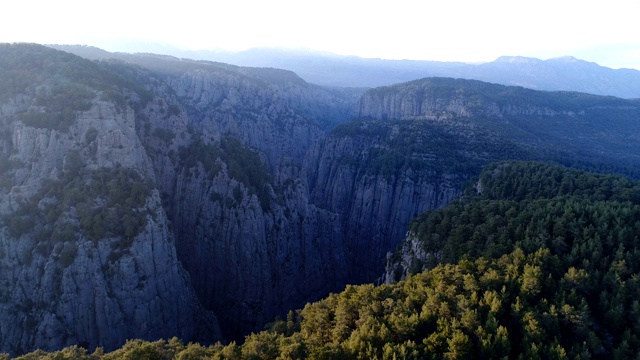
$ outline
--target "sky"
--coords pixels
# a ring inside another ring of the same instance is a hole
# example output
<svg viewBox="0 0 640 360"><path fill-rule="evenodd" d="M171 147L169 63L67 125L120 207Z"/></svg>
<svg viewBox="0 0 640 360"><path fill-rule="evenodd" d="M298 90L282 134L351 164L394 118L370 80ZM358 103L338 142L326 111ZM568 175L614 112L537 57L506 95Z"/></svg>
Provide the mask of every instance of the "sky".
<svg viewBox="0 0 640 360"><path fill-rule="evenodd" d="M371 58L477 62L492 61L501 56L525 56L543 59L564 56L572 56L613 68L623 67L640 69L640 40L637 17L640 12L640 3L636 0L579 1L569 0L504 1L500 0L396 0L392 1L328 0L232 0L216 1L176 0L172 1L120 0L101 1L87 0L20 0L3 3L0 24L0 42L33 42L45 44L79 44L96 46L109 51L145 51L148 44L170 46L185 50L227 50L238 51L254 47L303 48Z"/></svg>

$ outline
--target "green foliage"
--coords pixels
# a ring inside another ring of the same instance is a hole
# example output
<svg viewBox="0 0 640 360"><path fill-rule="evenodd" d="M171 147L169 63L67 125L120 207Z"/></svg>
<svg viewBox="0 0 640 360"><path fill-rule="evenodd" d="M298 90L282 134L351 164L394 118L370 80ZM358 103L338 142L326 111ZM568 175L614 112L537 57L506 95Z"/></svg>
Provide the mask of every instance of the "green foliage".
<svg viewBox="0 0 640 360"><path fill-rule="evenodd" d="M222 360L239 359L243 358L241 352L240 348L233 343L224 347L220 343L206 347L196 343L191 343L185 344L179 339L175 337L166 341L162 340L151 342L138 339L129 340L121 348L105 354L101 348L97 348L92 354L88 354L87 350L76 346L67 347L59 351L49 353L39 350L14 358L18 360L122 360L190 360L211 359Z"/></svg>
<svg viewBox="0 0 640 360"><path fill-rule="evenodd" d="M521 249L492 260L463 261L455 265L441 265L393 285L374 286L370 285L349 286L341 294L334 294L301 310L297 320L300 330L290 334L271 330L249 335L239 350L235 344L205 348L195 345L190 352L213 358L264 359L377 359L524 358L557 358L560 353L572 359L585 353L598 358L621 352L630 354L637 352L638 338L628 330L640 320L617 318L617 323L603 327L594 325L598 322L597 308L591 308L584 296L563 283L567 276L559 258L547 249L540 249L527 255ZM165 342L130 341L121 349L103 357L109 359L160 359L177 358L186 351L179 348L168 348ZM630 278L624 285L637 295L638 284ZM619 327L619 331L611 332L613 326ZM537 284L533 291L531 283Z"/></svg>
<svg viewBox="0 0 640 360"><path fill-rule="evenodd" d="M640 204L637 200L637 183L614 177L589 174L538 163L511 163L492 165L481 175L482 193L478 194L469 189L465 198L443 209L422 215L412 223L411 230L423 244L425 252L439 253L438 261L423 265L427 269L395 284L347 286L343 291L288 314L286 320L278 319L265 331L247 336L243 345L193 346L188 354L216 359L534 359L634 358L640 351L640 241ZM178 342L148 342L129 342L123 349L142 358L176 358L187 349ZM125 354L121 348L111 354Z"/></svg>
<svg viewBox="0 0 640 360"><path fill-rule="evenodd" d="M575 343L563 343L559 337L560 348L577 354L584 350L592 354L612 354L622 341L625 331L636 328L635 303L640 291L636 281L640 271L640 259L638 250L640 229L640 184L619 177L591 174L538 163L510 163L493 164L481 174L479 187L470 188L465 199L440 210L420 215L411 225L410 230L418 239L426 256L413 260L420 263L414 270L437 267L441 263L456 263L462 260L479 258L494 259L511 252L533 253L546 248L554 260L545 267L524 266L520 285L519 307L528 301L546 301L571 320L575 316L581 317L568 329L575 332ZM567 331L566 327L555 325L545 332ZM540 317L540 309L533 309L530 313ZM576 347L580 341L585 342L585 350ZM637 351L639 343L633 339ZM480 187L481 195L475 194Z"/></svg>
<svg viewBox="0 0 640 360"><path fill-rule="evenodd" d="M53 242L75 240L79 233L92 240L97 241L106 237L120 237L126 240L134 237L145 227L147 212L144 207L151 190L151 184L131 169L120 168L89 171L82 169L78 154L70 151L65 162L64 181L46 181L40 190L28 200L24 202L19 210L13 214L4 216L3 220L10 236L17 238L24 234L35 232L40 239L49 239Z"/></svg>
<svg viewBox="0 0 640 360"><path fill-rule="evenodd" d="M78 151L74 150L69 150L65 158L63 169L63 174L65 179L70 181L80 176L82 170L84 166L84 163Z"/></svg>
<svg viewBox="0 0 640 360"><path fill-rule="evenodd" d="M161 340L154 342L149 342L141 340L129 340L122 348L111 353L109 353L102 357L103 359L114 360L130 360L157 360L174 359L175 357L176 349L166 342Z"/></svg>
<svg viewBox="0 0 640 360"><path fill-rule="evenodd" d="M440 262L456 262L464 256L475 258L481 256L493 258L519 247L531 251L544 245L570 259L598 257L603 253L613 252L618 245L635 246L633 235L638 229L634 219L640 214L640 184L618 177L593 174L537 163L508 162L490 166L481 174L478 186L467 189L467 198L440 210L421 214L410 224L410 231L418 237L425 252L431 254L418 268L432 267ZM595 241L604 248L596 254L590 254L571 247L577 241ZM474 195L479 190L482 195Z"/></svg>
<svg viewBox="0 0 640 360"><path fill-rule="evenodd" d="M640 208L637 183L610 176L593 175L543 164L510 162L489 166L481 176L482 194L474 194L470 189L465 198L443 209L422 215L411 224L411 231L422 241L425 252L438 253L437 262L422 265L426 270L395 284L349 286L343 291L288 314L286 320L277 320L265 331L247 336L243 345L230 344L205 347L195 344L184 345L176 339L165 342L130 341L123 348L102 356L107 359L124 358L161 359L190 358L237 359L349 359L568 358L629 358L640 351L640 340L636 335L640 325Z"/></svg>
<svg viewBox="0 0 640 360"><path fill-rule="evenodd" d="M179 147L179 156L183 165L187 169L191 169L197 167L198 164L201 164L206 172L208 178L214 178L223 168L218 164L218 160L221 156L220 151L216 146L209 144L205 144L202 140L198 139L190 143L188 147Z"/></svg>
<svg viewBox="0 0 640 360"><path fill-rule="evenodd" d="M203 358L226 359L375 359L528 358L628 358L640 352L640 249L640 184L620 178L582 173L537 163L509 163L492 165L480 175L480 187L467 190L465 198L443 209L420 215L409 227L427 257L414 259L413 274L397 284L351 286L273 323L269 330L247 336L244 344L186 345L177 339L153 342L132 339L120 349L107 354L72 347L50 354L39 351L21 357L25 359L186 359ZM573 152L587 149L588 141L566 153L556 147L572 135L570 125L555 133L560 142L530 141L528 148L512 144L551 126L533 115L509 118L520 124L514 137L498 138L515 128L482 113L490 101L499 107L530 105L576 113L588 107L588 119L608 117L618 130L630 123L623 108L630 102L599 98L595 107L591 96L565 93L549 94L480 83L435 79L418 94L436 98L467 97L474 118L436 123L422 120L358 121L336 128L331 136L356 139L366 147L337 160L345 165L362 165L364 175L379 174L390 177L410 170L425 173L476 173L481 165L498 159L540 156L559 159L569 153L568 163L584 161ZM2 219L11 237L32 233L59 246L58 261L62 267L71 266L78 252L73 240L79 233L95 241L108 237L132 238L146 225L144 206L152 186L135 172L122 168L87 171L78 152L70 151L65 159L62 181L49 181L14 214ZM0 100L27 93L35 96L30 110L17 116L25 125L64 131L73 123L77 112L87 110L96 94L122 105L132 101L141 106L152 98L135 76L141 70L115 62L99 64L37 46L0 45ZM204 169L208 178L218 175L224 163L229 175L258 197L263 207L269 208L271 175L257 153L236 139L226 137L214 145L197 140L178 151L184 168L192 172ZM176 135L158 128L152 135L169 142ZM0 157L0 173L13 167L7 157ZM180 109L176 104L167 106L168 115L179 115ZM236 202L244 197L241 186L233 189ZM609 143L613 152L629 150L621 145ZM85 140L91 142L97 133L88 131ZM383 95L393 88L373 89ZM221 201L221 196L212 194L211 201ZM591 124L603 132L602 124Z"/></svg>
<svg viewBox="0 0 640 360"><path fill-rule="evenodd" d="M275 327L270 331L248 336L242 348L243 358L278 358L294 346L300 358L391 359L395 357L419 359L476 358L553 358L565 356L572 358L586 354L604 358L621 348L624 333L636 347L625 349L629 354L637 351L638 339L628 331L638 324L638 319L619 316L604 323L598 313L611 303L596 307L589 302L592 293L584 293L565 281L572 277L579 282L596 282L563 265L561 257L546 249L540 249L528 254L519 249L493 260L462 261L455 265L441 265L396 284L379 286L349 286L341 294L333 294L324 300L306 306L299 314L300 330L288 335ZM637 296L640 289L633 276L625 276L618 285L630 292L630 298Z"/></svg>
<svg viewBox="0 0 640 360"><path fill-rule="evenodd" d="M23 355L15 358L17 360L95 360L99 358L94 354L88 354L87 350L83 348L76 346L71 346L55 352L47 353L41 350L37 350L28 354Z"/></svg>
<svg viewBox="0 0 640 360"><path fill-rule="evenodd" d="M527 159L535 156L523 147L493 136L483 128L473 127L464 122L452 121L442 123L424 120L404 120L380 121L362 120L340 125L333 130L330 136L344 139L357 144L356 151L342 155L338 163L357 167L362 175L369 174L390 177L410 171L416 179L443 174L477 174L485 164L504 159Z"/></svg>
<svg viewBox="0 0 640 360"><path fill-rule="evenodd" d="M482 198L520 201L526 199L549 198L564 196L580 197L596 201L603 200L611 200L621 202L629 201L636 204L640 203L640 184L622 177L590 173L542 163L532 162L500 162L486 167L481 174L479 180Z"/></svg>
<svg viewBox="0 0 640 360"><path fill-rule="evenodd" d="M97 128L91 127L86 132L84 136L84 141L85 145L87 145L94 141L97 138L98 132Z"/></svg>
<svg viewBox="0 0 640 360"><path fill-rule="evenodd" d="M95 85L91 79L98 77L102 74L93 63L70 54L53 50L40 45L16 44L2 44L0 48L0 99L5 100L41 85L50 85L50 89L43 88L37 95L35 105L47 107L52 112L58 113L50 116L59 115L67 110L72 111L86 109L93 94L87 85Z"/></svg>
<svg viewBox="0 0 640 360"><path fill-rule="evenodd" d="M132 74L123 69L122 64L92 62L69 53L34 44L0 44L0 102L21 95L31 95L34 99L28 110L17 115L17 119L29 126L66 131L74 122L78 112L89 110L95 97L100 94L102 100L113 101L121 107L128 104L132 105L136 108L145 104L152 98L151 93L144 88ZM170 106L170 111L175 113L176 109ZM124 66L131 72L133 67Z"/></svg>
<svg viewBox="0 0 640 360"><path fill-rule="evenodd" d="M25 125L53 130L67 131L69 127L73 124L76 118L76 113L80 111L88 111L91 107L91 101L95 96L94 92L84 85L73 83L72 84L56 85L50 89L44 89L38 92L34 105L45 110L32 110L18 114L18 119L22 121Z"/></svg>
<svg viewBox="0 0 640 360"><path fill-rule="evenodd" d="M77 248L76 244L67 241L63 247L59 255L58 260L60 264L64 269L74 262L77 252Z"/></svg>
<svg viewBox="0 0 640 360"><path fill-rule="evenodd" d="M131 239L139 233L146 224L147 211L142 210L150 193L151 185L145 181L135 172L129 169L120 168L116 170L101 170L95 173L93 180L84 186L86 196L85 201L80 200L77 204L76 208L78 212L80 228L88 238L96 241L106 237L121 237L125 239ZM104 206L94 206L96 198L105 200Z"/></svg>
<svg viewBox="0 0 640 360"><path fill-rule="evenodd" d="M176 137L175 133L170 130L162 128L156 128L153 132L153 136L157 137L164 141L164 142L169 143Z"/></svg>

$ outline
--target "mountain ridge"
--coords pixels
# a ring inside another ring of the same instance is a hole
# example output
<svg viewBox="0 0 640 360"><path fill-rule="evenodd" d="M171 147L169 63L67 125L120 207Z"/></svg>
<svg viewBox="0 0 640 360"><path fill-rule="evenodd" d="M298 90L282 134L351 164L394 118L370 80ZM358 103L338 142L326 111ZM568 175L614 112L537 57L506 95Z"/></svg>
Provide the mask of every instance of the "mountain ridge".
<svg viewBox="0 0 640 360"><path fill-rule="evenodd" d="M235 52L213 51L182 51L175 49L164 49L163 51L178 57L222 62L244 66L278 68L291 70L310 83L334 87L379 87L429 77L442 77L465 78L506 85L523 86L538 90L556 90L575 91L603 95L610 95L625 98L640 98L640 71L633 69L612 69L588 61L580 60L572 56L565 56L544 60L520 56L502 56L491 62L471 63L418 60L389 60L338 55L325 52L267 48L254 48L243 51ZM50 45L58 49L77 53L93 59L102 59L106 56L113 56L118 53L107 53L97 48L92 51L90 47L67 45Z"/></svg>

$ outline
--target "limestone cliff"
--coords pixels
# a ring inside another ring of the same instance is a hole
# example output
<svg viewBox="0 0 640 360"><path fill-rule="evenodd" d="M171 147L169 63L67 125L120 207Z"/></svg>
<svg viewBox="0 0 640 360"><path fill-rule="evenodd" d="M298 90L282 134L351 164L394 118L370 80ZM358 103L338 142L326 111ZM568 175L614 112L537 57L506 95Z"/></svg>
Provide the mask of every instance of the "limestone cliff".
<svg viewBox="0 0 640 360"><path fill-rule="evenodd" d="M573 116L584 114L584 109L575 108L573 102L553 101L541 96L542 92L516 87L510 87L463 79L429 78L391 86L377 88L366 92L358 102L356 116L362 118L389 119L443 119L466 118L503 119L516 116L533 116L550 118L564 115Z"/></svg>
<svg viewBox="0 0 640 360"><path fill-rule="evenodd" d="M64 54L29 45L10 45L2 48L2 64L17 60L13 74L2 73L13 81L14 87L2 93L0 111L0 163L2 167L0 194L0 319L0 350L16 354L39 348L51 350L76 344L92 348L100 346L111 350L130 338L154 339L173 336L210 341L221 336L215 316L201 306L192 288L189 276L178 260L173 236L157 190L152 185L155 178L153 166L137 134L135 111L126 102L118 101L116 95L136 97L108 79L102 79L92 64ZM75 76L87 70L90 78Z"/></svg>

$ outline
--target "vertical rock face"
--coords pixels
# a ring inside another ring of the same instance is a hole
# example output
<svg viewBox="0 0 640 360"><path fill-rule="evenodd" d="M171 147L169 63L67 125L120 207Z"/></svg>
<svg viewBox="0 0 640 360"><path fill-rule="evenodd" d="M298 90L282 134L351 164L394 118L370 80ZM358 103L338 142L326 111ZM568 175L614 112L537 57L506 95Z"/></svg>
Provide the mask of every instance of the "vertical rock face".
<svg viewBox="0 0 640 360"><path fill-rule="evenodd" d="M190 286L189 279L177 259L173 240L155 194L148 201L148 206L158 212L148 216L146 228L125 246L122 239L103 239L97 243L83 238L62 240L48 247L29 235L16 239L3 232L0 238L2 298L0 304L2 350L12 353L21 353L34 348L54 349L77 344L90 348L98 346L111 349L121 346L125 340L132 338L159 339L177 335L186 338L214 338L220 334L215 317L201 308ZM121 249L122 253L114 256L114 249Z"/></svg>
<svg viewBox="0 0 640 360"><path fill-rule="evenodd" d="M35 62L42 61L49 65L27 70L48 69L59 74L43 74L31 83L20 77L25 86L1 94L0 122L0 267L0 352L18 354L38 348L53 350L72 345L113 349L131 338L155 339L176 336L204 341L219 339L221 335L215 315L202 307L193 290L189 276L178 260L174 238L158 192L152 185L155 177L153 165L137 133L136 112L124 102L110 101L100 87L109 85L71 77L58 63L68 63L67 68L79 70L94 66L75 58L53 52L38 57L39 48L17 45L4 51L1 61L21 56L18 50L30 52ZM117 87L112 90L121 93L126 90Z"/></svg>
<svg viewBox="0 0 640 360"><path fill-rule="evenodd" d="M256 194L251 194L244 185L229 177L225 170L209 181L204 178L183 173L178 178L173 216L176 232L181 239L177 248L205 307L225 310L217 312L227 337L234 338L259 328L287 310L301 306L306 302L338 289L345 281L345 273L342 235L337 216L308 204L305 184L297 180L280 193L284 198L281 203L274 201L267 209Z"/></svg>
<svg viewBox="0 0 640 360"><path fill-rule="evenodd" d="M163 71L165 81L184 107L190 134L187 138L177 137L159 147L151 129L151 136L145 137L158 177L162 179L160 189L166 196L167 212L172 221L179 258L189 272L195 289L202 303L209 309L220 309L218 317L227 338L238 339L250 331L259 330L278 315L339 289L346 281L342 230L336 214L316 207L310 202L302 160L307 150L323 133L318 124L308 118L310 111L303 111L295 106L300 103L292 93L281 93L282 88L296 88L298 79L292 83L266 82L262 78L213 66L197 66L185 72L175 73ZM170 167L165 160L169 155L167 149L174 149L180 156ZM308 94L309 89L302 88L299 94ZM179 125L174 131L179 135L181 130Z"/></svg>
<svg viewBox="0 0 640 360"><path fill-rule="evenodd" d="M183 67L179 72L166 65L176 60L160 59L151 67L161 75L174 98L184 109L187 131L177 124L175 138L161 146L156 146L157 136L144 137L159 178L168 214L174 226L179 257L190 274L199 298L207 308L216 310L227 336L234 338L257 329L277 315L349 283L372 281L382 272L385 254L395 248L404 236L410 220L421 212L443 206L453 199L464 182L484 164L503 155L509 144L496 139L464 118L476 113L478 106L463 96L453 99L416 95L414 91L375 98L376 91L368 92L359 104L359 117L380 120L343 125L324 138L314 112L302 106L302 101L312 90L304 87L290 73L178 62ZM172 149L179 155L172 166L163 160L171 157L167 149ZM231 139L239 139L241 146L230 146ZM208 162L202 154L211 154Z"/></svg>
<svg viewBox="0 0 640 360"><path fill-rule="evenodd" d="M178 78L169 77L168 82L182 101L188 105L191 125L206 136L217 138L224 134L236 137L248 145L263 152L271 163L275 163L283 156L291 157L300 162L310 144L322 134L322 130L314 123L288 106L286 101L273 90L257 79L237 74L221 74L199 69L181 74Z"/></svg>
<svg viewBox="0 0 640 360"><path fill-rule="evenodd" d="M435 78L414 81L398 85L373 89L364 94L358 102L356 113L359 118L378 119L384 120L391 119L452 119L461 117L480 116L501 116L500 109L493 101L479 95L462 80L458 83L451 79L441 79Z"/></svg>
<svg viewBox="0 0 640 360"><path fill-rule="evenodd" d="M329 128L349 120L352 114L354 104L363 90L330 89L308 84L292 72L278 69L264 68L244 68L225 64L176 59L171 57L150 55L123 56L125 60L146 67L162 79L165 87L155 87L154 91L171 92L188 114L191 129L215 140L224 135L230 135L266 155L269 161L275 164L283 156L295 159L297 163L301 162L309 146Z"/></svg>
<svg viewBox="0 0 640 360"><path fill-rule="evenodd" d="M390 140L393 131L390 126L382 125L379 136L358 136L344 135L337 132L320 142L311 150L307 159L307 168L312 169L309 174L311 197L317 206L338 214L344 232L346 259L349 266L350 282L371 282L381 273L385 254L396 247L405 234L409 221L421 212L440 207L450 202L457 194L468 173L457 174L441 168L439 164L428 160L405 164L403 160L413 157L427 157L428 147L419 153L397 153Z"/></svg>
<svg viewBox="0 0 640 360"><path fill-rule="evenodd" d="M339 126L310 150L304 166L308 169L311 199L317 206L339 214L345 236L346 257L352 274L359 274L349 279L357 282L372 281L382 272L385 253L394 249L405 236L410 220L422 212L444 206L455 198L466 180L478 173L484 164L505 158L522 159L542 156L535 147L539 144L535 129L519 116L528 116L528 120L551 122L554 116L571 116L562 109L552 109L545 106L550 101L539 101L525 91L472 81L448 79L425 79L388 87L377 88L366 92L357 103L355 114L360 120ZM496 99L496 93L508 93L522 91L513 107ZM520 136L522 143L517 144L509 140Z"/></svg>

